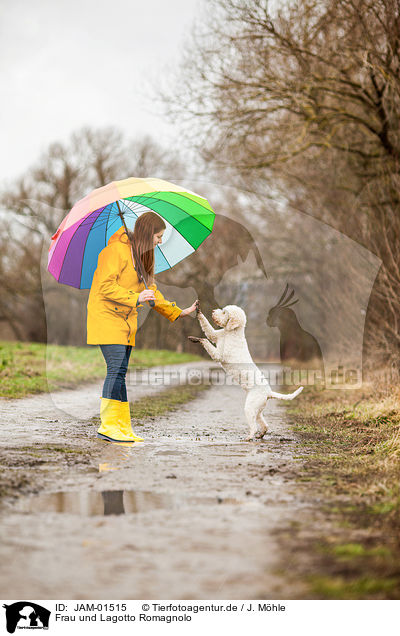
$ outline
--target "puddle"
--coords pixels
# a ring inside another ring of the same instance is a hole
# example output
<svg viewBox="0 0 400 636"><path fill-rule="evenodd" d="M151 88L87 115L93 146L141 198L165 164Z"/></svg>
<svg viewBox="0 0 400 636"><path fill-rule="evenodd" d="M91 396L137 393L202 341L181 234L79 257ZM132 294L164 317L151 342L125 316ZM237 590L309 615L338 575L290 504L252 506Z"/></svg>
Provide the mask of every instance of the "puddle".
<svg viewBox="0 0 400 636"><path fill-rule="evenodd" d="M174 456L187 454L183 451L179 451L165 450L160 450L155 453L155 455L170 455Z"/></svg>
<svg viewBox="0 0 400 636"><path fill-rule="evenodd" d="M190 505L241 504L239 500L232 498L211 497L187 498L175 495L159 494L149 491L107 490L109 491L59 492L36 495L20 499L13 507L14 511L26 513L64 513L82 516L115 515L145 512L156 509L178 509Z"/></svg>

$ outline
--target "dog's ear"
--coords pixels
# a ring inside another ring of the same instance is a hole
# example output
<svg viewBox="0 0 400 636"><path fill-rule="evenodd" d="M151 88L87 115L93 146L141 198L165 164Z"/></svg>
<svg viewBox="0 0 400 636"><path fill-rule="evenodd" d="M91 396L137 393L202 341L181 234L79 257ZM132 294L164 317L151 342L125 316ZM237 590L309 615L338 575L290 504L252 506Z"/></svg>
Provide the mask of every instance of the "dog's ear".
<svg viewBox="0 0 400 636"><path fill-rule="evenodd" d="M244 322L241 313L233 309L229 310L229 317L228 321L225 326L225 329L229 330L233 330L243 326Z"/></svg>

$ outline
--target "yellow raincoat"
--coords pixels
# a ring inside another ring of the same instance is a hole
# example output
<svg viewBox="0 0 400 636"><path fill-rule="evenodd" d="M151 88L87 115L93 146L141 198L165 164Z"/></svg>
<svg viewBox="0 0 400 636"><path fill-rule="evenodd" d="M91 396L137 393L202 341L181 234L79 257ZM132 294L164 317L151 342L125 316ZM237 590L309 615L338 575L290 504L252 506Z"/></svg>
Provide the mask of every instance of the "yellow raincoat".
<svg viewBox="0 0 400 636"><path fill-rule="evenodd" d="M142 303L136 306L139 294L145 288L144 282L139 283L138 277L133 265L130 245L119 240L124 231L122 226L109 240L107 246L99 253L97 268L94 275L87 306L87 344L122 344L134 346L137 326L138 307L143 307ZM155 292L155 310L172 322L181 314L182 310L173 302L167 301L153 283L149 288Z"/></svg>

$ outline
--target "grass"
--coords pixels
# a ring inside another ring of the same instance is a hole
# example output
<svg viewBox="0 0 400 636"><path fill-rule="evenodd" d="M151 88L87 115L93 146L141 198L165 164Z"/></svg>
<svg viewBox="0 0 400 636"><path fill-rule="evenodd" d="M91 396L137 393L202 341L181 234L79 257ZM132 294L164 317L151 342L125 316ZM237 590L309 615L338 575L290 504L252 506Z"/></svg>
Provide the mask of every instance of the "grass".
<svg viewBox="0 0 400 636"><path fill-rule="evenodd" d="M70 388L105 377L106 365L99 347L87 346L79 347L55 345L47 345L39 343L15 342L0 341L0 397L17 398L32 394L66 388ZM140 368L181 363L191 361L202 360L199 356L165 350L149 350L136 348L132 351L129 368Z"/></svg>
<svg viewBox="0 0 400 636"><path fill-rule="evenodd" d="M333 599L400 598L400 394L397 386L379 393L366 384L362 390L348 391L306 391L297 402L287 407L293 426L305 451L303 466L297 478L304 488L312 488L315 496L320 500L324 521L323 528L310 528L303 546L304 553L310 552L310 561L300 560L298 576L309 581L311 598Z"/></svg>
<svg viewBox="0 0 400 636"><path fill-rule="evenodd" d="M381 579L370 576L362 576L349 580L343 577L326 577L314 576L310 578L312 589L318 597L324 599L343 600L381 599L396 598L396 587L398 590L398 580L391 578Z"/></svg>
<svg viewBox="0 0 400 636"><path fill-rule="evenodd" d="M333 552L337 557L345 559L349 558L368 557L386 557L386 556L390 557L393 553L388 548L382 547L377 546L369 549L363 545L359 543L346 543L348 544L335 545L332 549Z"/></svg>
<svg viewBox="0 0 400 636"><path fill-rule="evenodd" d="M188 402L197 397L202 392L211 387L205 384L197 385L187 384L170 388L152 397L150 401L147 397L137 400L131 408L132 412L132 424L134 428L144 424L144 418L155 418L163 415L168 412L172 412L178 409L180 405Z"/></svg>

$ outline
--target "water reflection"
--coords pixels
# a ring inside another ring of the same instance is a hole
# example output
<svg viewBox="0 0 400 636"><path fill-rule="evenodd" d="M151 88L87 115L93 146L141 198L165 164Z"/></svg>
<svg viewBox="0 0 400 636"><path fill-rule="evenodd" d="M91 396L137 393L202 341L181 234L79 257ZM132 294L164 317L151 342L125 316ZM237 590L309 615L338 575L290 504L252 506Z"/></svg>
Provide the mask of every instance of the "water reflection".
<svg viewBox="0 0 400 636"><path fill-rule="evenodd" d="M117 515L125 513L123 498L123 493L122 489L117 491L104 491L101 493L103 498L104 511L104 515L110 515L114 514Z"/></svg>
<svg viewBox="0 0 400 636"><path fill-rule="evenodd" d="M101 460L98 466L99 472L104 472L116 470L123 468L128 460L132 457L133 453L137 452L137 449L143 447L143 444L130 444L129 446L126 444L111 444L105 448L101 454L100 459Z"/></svg>
<svg viewBox="0 0 400 636"><path fill-rule="evenodd" d="M178 509L193 504L197 505L202 504L209 505L225 503L238 504L238 500L231 498L210 497L194 498L168 494L160 494L149 491L108 490L104 491L58 492L37 495L20 499L13 508L24 513L63 513L84 516L113 515L128 514L150 511L156 509Z"/></svg>

